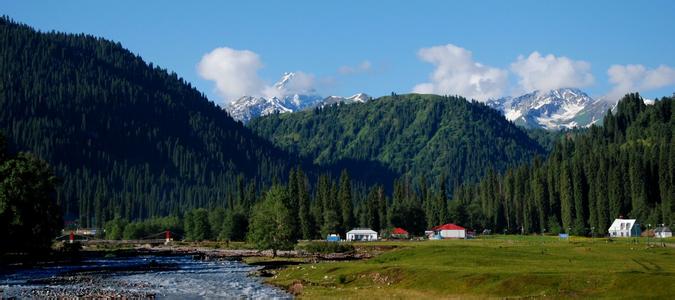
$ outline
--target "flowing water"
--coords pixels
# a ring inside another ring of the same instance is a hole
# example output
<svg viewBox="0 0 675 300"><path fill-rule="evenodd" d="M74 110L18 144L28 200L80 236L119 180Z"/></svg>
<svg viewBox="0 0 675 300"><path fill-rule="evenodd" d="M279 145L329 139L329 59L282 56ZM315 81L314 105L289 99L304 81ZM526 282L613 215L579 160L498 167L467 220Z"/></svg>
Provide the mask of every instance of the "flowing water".
<svg viewBox="0 0 675 300"><path fill-rule="evenodd" d="M72 265L61 265L27 269L7 270L0 271L0 298L42 298L79 297L111 297L177 299L226 298L247 299L287 299L292 297L282 290L264 284L260 278L248 274L257 269L237 261L218 260L214 261L204 261L194 260L188 256L139 256L136 257L93 259Z"/></svg>

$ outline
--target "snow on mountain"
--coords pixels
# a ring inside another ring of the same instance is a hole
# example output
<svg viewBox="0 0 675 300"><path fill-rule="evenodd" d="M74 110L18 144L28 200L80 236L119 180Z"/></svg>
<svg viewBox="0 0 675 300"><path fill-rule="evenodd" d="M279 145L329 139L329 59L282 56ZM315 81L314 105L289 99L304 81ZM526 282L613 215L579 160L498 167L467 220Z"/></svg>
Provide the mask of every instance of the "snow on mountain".
<svg viewBox="0 0 675 300"><path fill-rule="evenodd" d="M531 128L542 128L555 130L564 128L583 127L589 126L601 120L606 112L613 107L612 103L602 100L595 100L583 92L577 89L567 88L562 88L546 92L536 91L516 97L506 97L487 101L487 105L503 112L504 116L508 119L519 125Z"/></svg>
<svg viewBox="0 0 675 300"><path fill-rule="evenodd" d="M227 106L226 109L232 117L245 123L256 117L270 114L276 112L283 113L292 112L339 103L360 103L365 102L371 99L367 94L359 93L349 97L331 96L325 98L319 95L313 90L293 91L292 84L296 74L291 72L283 73L283 75L280 80L273 85L275 94L281 95L267 97L257 96L244 96L234 101Z"/></svg>
<svg viewBox="0 0 675 300"><path fill-rule="evenodd" d="M313 106L308 108L329 106L337 104L337 105L344 104L360 103L364 103L373 99L368 95L364 93L358 93L349 97L335 96L331 96L327 97L320 102Z"/></svg>

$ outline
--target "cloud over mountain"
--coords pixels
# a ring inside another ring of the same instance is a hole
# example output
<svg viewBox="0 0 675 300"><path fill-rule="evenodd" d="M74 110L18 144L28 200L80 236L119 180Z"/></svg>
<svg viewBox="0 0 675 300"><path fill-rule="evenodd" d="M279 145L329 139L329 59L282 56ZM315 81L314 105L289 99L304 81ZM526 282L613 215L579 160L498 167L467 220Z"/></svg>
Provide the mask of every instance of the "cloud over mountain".
<svg viewBox="0 0 675 300"><path fill-rule="evenodd" d="M203 78L215 82L215 88L218 94L228 103L244 95L260 95L265 88L265 84L260 78L257 72L264 66L258 54L248 50L238 50L226 47L222 47L214 49L210 52L205 54L197 65L198 74Z"/></svg>
<svg viewBox="0 0 675 300"><path fill-rule="evenodd" d="M567 57L563 56L558 57L552 54L543 56L536 51L525 57L521 55L515 62L511 64L511 71L519 77L519 89L523 92L529 92L537 90L541 91L545 91L563 88L577 88L586 87L592 85L595 81L591 71L591 67L590 63L579 60L573 60Z"/></svg>
<svg viewBox="0 0 675 300"><path fill-rule="evenodd" d="M474 61L471 52L465 49L451 44L427 48L423 48L418 51L418 57L424 61L432 64L436 67L434 71L430 76L430 82L422 83L417 85L413 88L413 92L419 93L460 95L482 101L502 96L507 83L508 71L497 68L490 67Z"/></svg>

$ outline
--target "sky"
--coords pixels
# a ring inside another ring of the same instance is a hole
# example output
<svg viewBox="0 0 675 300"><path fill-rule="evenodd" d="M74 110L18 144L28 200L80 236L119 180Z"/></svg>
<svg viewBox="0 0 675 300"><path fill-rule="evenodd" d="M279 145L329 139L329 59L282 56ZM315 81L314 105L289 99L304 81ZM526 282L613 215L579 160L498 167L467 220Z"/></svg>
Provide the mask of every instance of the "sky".
<svg viewBox="0 0 675 300"><path fill-rule="evenodd" d="M614 101L626 92L637 91L647 98L668 96L675 92L675 1L301 1L169 1L94 1L82 0L60 1L4 0L0 4L0 13L40 30L90 34L117 41L149 62L175 72L222 106L243 95L272 96L313 91L322 95L348 95L363 92L375 97L389 94L413 92L460 95L482 101L492 98L563 87L580 88L592 96ZM286 71L296 73L291 83L281 90L273 86Z"/></svg>

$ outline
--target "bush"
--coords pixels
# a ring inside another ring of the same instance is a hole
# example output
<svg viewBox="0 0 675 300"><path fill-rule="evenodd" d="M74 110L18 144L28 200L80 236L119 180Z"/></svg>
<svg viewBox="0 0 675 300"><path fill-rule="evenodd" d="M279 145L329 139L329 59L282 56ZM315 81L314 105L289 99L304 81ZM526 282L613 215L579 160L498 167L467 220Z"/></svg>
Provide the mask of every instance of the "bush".
<svg viewBox="0 0 675 300"><path fill-rule="evenodd" d="M298 245L298 250L303 250L309 253L318 254L343 253L347 253L355 251L354 247L350 244L343 243L337 242L310 242L303 245Z"/></svg>

